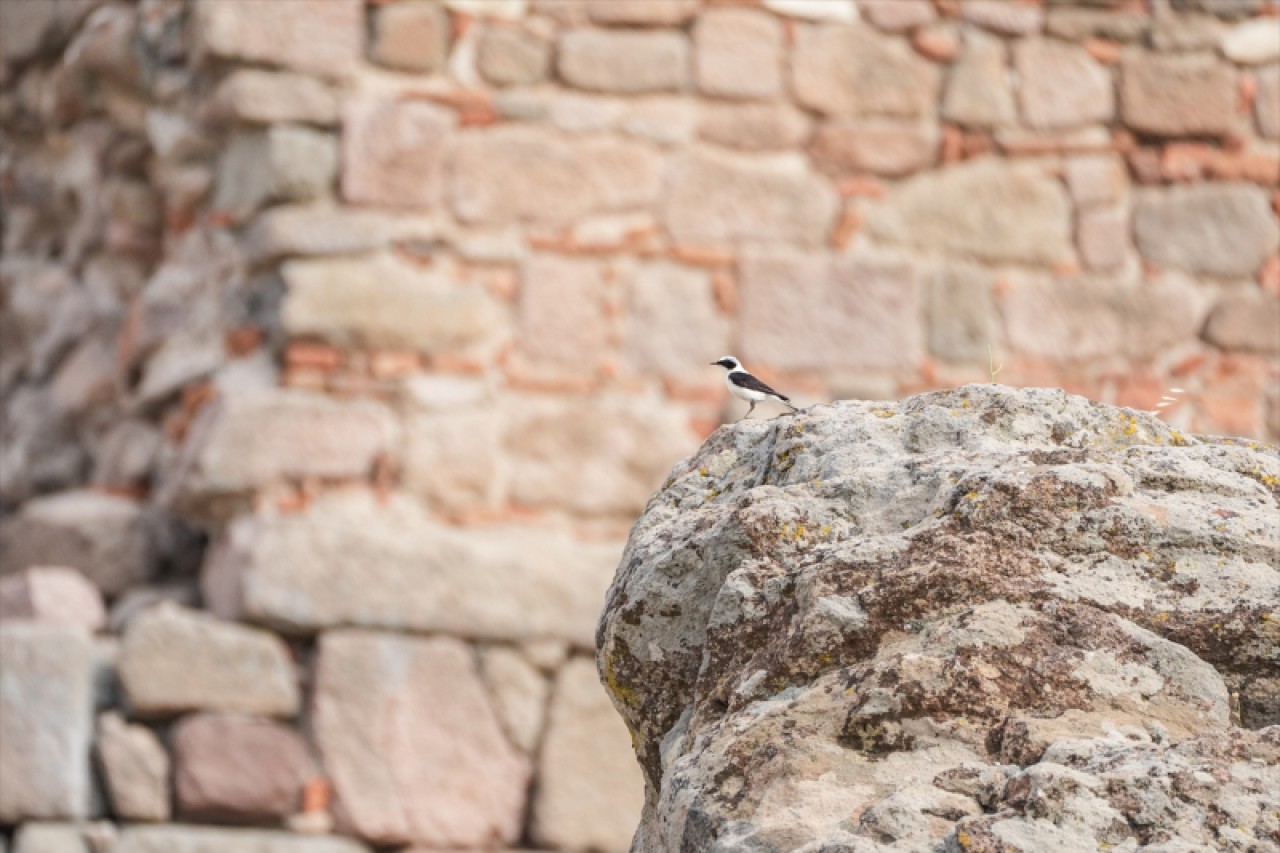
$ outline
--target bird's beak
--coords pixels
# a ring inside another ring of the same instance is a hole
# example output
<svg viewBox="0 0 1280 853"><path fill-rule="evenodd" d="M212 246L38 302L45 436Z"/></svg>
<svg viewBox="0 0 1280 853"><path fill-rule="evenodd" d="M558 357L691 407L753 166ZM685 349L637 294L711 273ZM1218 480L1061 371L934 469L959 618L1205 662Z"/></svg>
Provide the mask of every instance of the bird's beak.
<svg viewBox="0 0 1280 853"><path fill-rule="evenodd" d="M709 363L711 366L715 366L719 364L718 360L717 362L713 362Z"/></svg>

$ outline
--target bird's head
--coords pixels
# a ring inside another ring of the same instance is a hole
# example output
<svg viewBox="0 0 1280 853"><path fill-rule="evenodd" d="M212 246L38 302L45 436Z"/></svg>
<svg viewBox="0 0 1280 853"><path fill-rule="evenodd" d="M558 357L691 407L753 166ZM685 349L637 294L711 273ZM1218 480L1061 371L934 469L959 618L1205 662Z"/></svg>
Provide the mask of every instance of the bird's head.
<svg viewBox="0 0 1280 853"><path fill-rule="evenodd" d="M739 369L741 366L737 358L732 356L725 356L719 360L711 363L711 364L723 367L727 370Z"/></svg>

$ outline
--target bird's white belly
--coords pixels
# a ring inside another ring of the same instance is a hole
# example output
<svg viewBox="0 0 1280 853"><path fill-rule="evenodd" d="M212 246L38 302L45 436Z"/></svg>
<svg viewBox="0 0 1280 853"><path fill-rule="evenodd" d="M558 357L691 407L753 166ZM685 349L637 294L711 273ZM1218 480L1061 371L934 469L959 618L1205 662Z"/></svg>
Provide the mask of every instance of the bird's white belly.
<svg viewBox="0 0 1280 853"><path fill-rule="evenodd" d="M726 374L725 379L726 386L731 394L739 399L756 402L760 402L769 399L768 395L761 392L749 389L743 388L734 384L730 378L731 374Z"/></svg>

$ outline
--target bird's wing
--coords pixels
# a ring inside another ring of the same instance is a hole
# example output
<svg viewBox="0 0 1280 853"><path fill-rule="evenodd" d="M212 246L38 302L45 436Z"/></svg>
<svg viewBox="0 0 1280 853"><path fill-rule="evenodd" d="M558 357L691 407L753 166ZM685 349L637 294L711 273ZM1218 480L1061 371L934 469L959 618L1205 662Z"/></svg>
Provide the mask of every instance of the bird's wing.
<svg viewBox="0 0 1280 853"><path fill-rule="evenodd" d="M747 389L770 395L784 401L789 401L789 398L776 391L751 374L743 372L735 372L730 374L730 381L736 386Z"/></svg>

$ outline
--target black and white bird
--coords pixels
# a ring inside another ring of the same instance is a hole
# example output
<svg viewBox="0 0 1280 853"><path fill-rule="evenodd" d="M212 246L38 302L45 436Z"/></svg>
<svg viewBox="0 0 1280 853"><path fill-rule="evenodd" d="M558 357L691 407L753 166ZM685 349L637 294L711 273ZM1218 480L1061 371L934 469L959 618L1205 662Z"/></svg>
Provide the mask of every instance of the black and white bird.
<svg viewBox="0 0 1280 853"><path fill-rule="evenodd" d="M744 369L736 357L728 356L710 364L721 366L727 370L725 379L726 387L733 396L749 402L750 406L743 418L748 417L754 409L757 403L767 400L773 400L787 406L793 413L801 411L791 403L788 397L778 392Z"/></svg>

